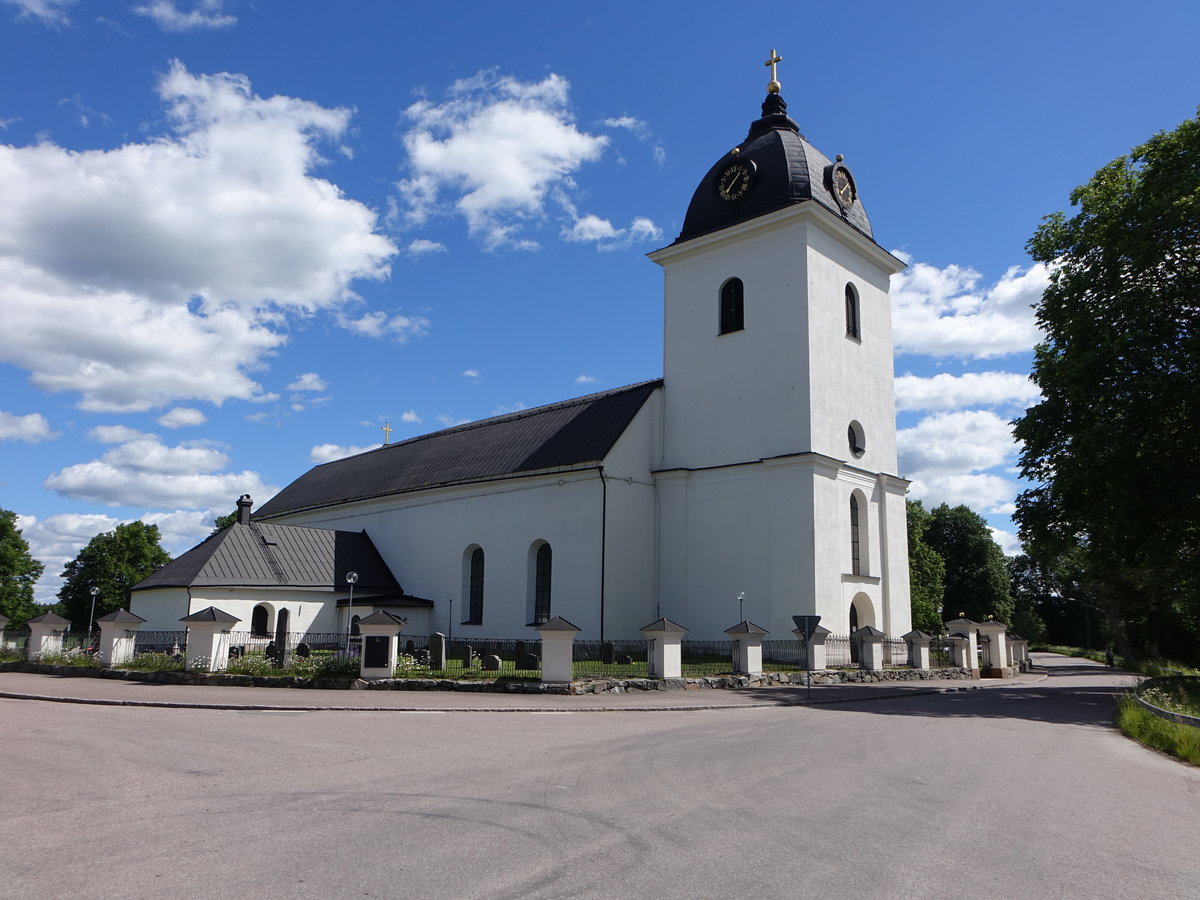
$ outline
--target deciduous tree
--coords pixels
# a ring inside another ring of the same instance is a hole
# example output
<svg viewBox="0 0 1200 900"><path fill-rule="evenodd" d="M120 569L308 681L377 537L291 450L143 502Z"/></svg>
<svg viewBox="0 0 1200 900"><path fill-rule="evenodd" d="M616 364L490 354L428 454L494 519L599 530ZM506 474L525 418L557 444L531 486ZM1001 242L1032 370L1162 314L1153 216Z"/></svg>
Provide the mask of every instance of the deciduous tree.
<svg viewBox="0 0 1200 900"><path fill-rule="evenodd" d="M1134 652L1200 655L1195 641L1200 619L1200 385L1200 120L1200 116L1154 138L1104 167L1069 196L1078 213L1047 216L1027 246L1032 257L1055 267L1036 314L1046 339L1036 350L1033 377L1045 398L1016 422L1015 434L1022 443L1021 470L1036 485L1018 497L1016 518L1030 553L1045 564L1077 553L1096 603L1121 627Z"/></svg>
<svg viewBox="0 0 1200 900"><path fill-rule="evenodd" d="M930 520L930 514L920 501L908 500L907 507L908 548L910 577L910 590L913 627L930 634L943 632L942 602L944 590L945 564L940 555L924 541L924 534Z"/></svg>
<svg viewBox="0 0 1200 900"><path fill-rule="evenodd" d="M43 564L32 557L27 543L16 525L16 513L0 508L0 613L9 619L11 625L21 625L39 612L34 596L34 585L43 572Z"/></svg>
<svg viewBox="0 0 1200 900"><path fill-rule="evenodd" d="M1013 603L1009 590L1009 573L1002 550L993 538L985 520L964 504L951 508L943 503L931 512L924 533L924 541L941 556L945 564L943 607L946 618L957 617L960 613L973 620L982 621L990 615L999 621L1012 624Z"/></svg>
<svg viewBox="0 0 1200 900"><path fill-rule="evenodd" d="M120 524L112 531L96 535L63 570L63 586L58 595L64 615L77 630L87 629L92 602L90 589L94 586L99 588L95 606L95 617L117 610L127 605L129 589L172 559L160 545L158 527L139 521Z"/></svg>

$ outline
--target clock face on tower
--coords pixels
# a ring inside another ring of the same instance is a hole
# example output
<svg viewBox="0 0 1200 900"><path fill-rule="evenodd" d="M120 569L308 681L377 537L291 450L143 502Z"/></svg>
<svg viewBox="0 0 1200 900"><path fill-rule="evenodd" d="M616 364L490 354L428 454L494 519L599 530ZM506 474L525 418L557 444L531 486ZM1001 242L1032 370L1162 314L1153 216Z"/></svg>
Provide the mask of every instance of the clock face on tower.
<svg viewBox="0 0 1200 900"><path fill-rule="evenodd" d="M736 201L745 196L748 191L754 176L754 166L751 160L741 160L726 167L718 176L716 187L718 195L725 201Z"/></svg>
<svg viewBox="0 0 1200 900"><path fill-rule="evenodd" d="M838 162L833 168L831 175L831 185L836 201L844 213L854 204L856 198L856 189L853 178L848 169Z"/></svg>

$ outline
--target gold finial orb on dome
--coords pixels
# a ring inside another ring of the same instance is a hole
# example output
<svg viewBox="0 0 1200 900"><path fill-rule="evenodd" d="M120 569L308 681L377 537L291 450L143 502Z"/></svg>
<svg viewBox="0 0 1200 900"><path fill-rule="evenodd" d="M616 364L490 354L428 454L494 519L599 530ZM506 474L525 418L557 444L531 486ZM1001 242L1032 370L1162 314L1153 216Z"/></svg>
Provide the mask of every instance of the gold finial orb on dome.
<svg viewBox="0 0 1200 900"><path fill-rule="evenodd" d="M771 68L771 79L767 87L768 93L777 94L781 92L781 85L777 78L776 65L783 60L782 56L778 55L775 49L771 49L770 59L764 62L764 66Z"/></svg>

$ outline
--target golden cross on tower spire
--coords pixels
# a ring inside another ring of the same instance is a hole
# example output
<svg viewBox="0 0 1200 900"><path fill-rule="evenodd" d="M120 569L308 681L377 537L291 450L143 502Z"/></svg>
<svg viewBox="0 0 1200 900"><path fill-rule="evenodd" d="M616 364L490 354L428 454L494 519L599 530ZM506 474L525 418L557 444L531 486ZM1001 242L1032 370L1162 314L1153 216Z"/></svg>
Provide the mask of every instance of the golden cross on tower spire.
<svg viewBox="0 0 1200 900"><path fill-rule="evenodd" d="M781 85L777 79L776 67L779 62L784 61L782 57L778 55L775 49L771 49L770 59L764 62L764 66L770 67L771 71L771 80L768 85L767 89L769 93L779 93L781 89Z"/></svg>
<svg viewBox="0 0 1200 900"><path fill-rule="evenodd" d="M384 444L387 445L390 440L390 435L393 430L390 426L390 420L387 420L381 430L385 433L385 439Z"/></svg>

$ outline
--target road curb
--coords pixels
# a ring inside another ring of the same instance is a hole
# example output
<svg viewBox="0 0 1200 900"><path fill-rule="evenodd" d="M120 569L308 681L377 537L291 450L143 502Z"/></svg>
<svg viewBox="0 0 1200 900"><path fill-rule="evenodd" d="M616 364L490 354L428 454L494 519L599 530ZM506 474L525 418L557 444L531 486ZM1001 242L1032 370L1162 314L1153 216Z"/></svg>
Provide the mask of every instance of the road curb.
<svg viewBox="0 0 1200 900"><path fill-rule="evenodd" d="M70 697L0 691L0 699L6 699L102 706L180 709L204 709L224 711L282 711L305 712L330 711L365 712L547 712L676 712L763 709L843 704L981 690L996 687L1015 686L1015 682L999 682L985 685L973 682L965 685L931 687L919 690L861 693L855 696L737 703L638 706L609 705L568 708L544 706L518 707L456 706L438 707L414 706L324 705L284 705L260 703L237 703L140 700ZM1049 676L1044 674L1035 681L1021 681L1022 685L1041 683Z"/></svg>

